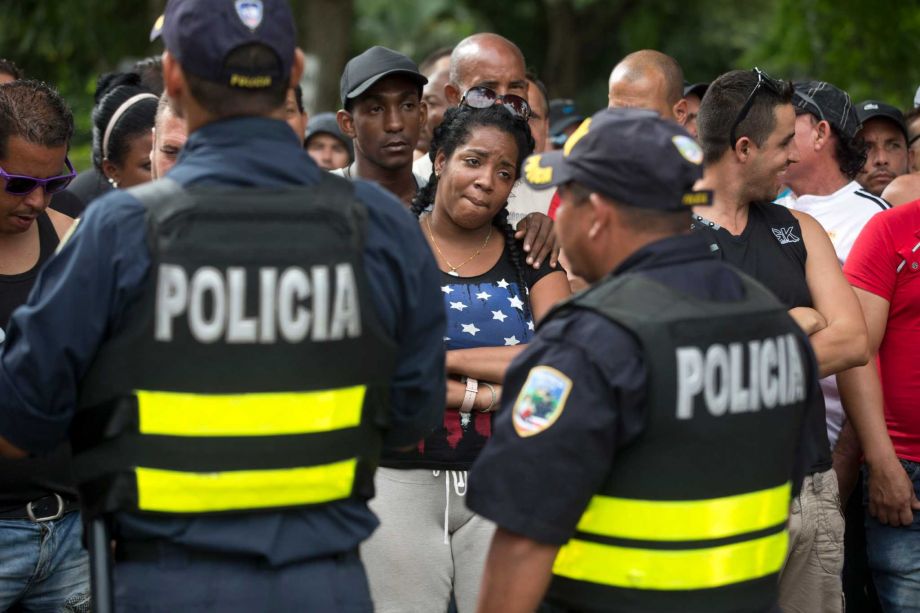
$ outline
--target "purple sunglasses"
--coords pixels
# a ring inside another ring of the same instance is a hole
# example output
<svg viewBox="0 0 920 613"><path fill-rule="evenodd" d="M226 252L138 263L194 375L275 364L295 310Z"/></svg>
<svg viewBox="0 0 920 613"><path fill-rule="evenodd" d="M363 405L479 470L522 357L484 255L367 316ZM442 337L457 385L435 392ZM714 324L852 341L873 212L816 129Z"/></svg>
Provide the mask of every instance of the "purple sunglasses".
<svg viewBox="0 0 920 613"><path fill-rule="evenodd" d="M76 172L68 158L65 157L65 163L68 170L69 174L46 178L42 179L23 175L12 175L7 173L0 167L0 178L5 179L5 191L11 195L20 196L24 196L34 191L37 187L42 186L47 194L53 194L64 190L76 176Z"/></svg>

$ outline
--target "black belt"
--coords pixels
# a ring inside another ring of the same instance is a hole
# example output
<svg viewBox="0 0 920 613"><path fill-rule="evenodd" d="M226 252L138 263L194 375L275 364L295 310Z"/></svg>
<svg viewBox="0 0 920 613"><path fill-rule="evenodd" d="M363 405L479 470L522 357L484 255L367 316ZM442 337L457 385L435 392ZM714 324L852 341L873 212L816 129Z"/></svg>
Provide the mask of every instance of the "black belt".
<svg viewBox="0 0 920 613"><path fill-rule="evenodd" d="M79 504L76 500L66 499L56 493L0 512L0 519L27 519L37 523L60 519L64 514L79 510Z"/></svg>

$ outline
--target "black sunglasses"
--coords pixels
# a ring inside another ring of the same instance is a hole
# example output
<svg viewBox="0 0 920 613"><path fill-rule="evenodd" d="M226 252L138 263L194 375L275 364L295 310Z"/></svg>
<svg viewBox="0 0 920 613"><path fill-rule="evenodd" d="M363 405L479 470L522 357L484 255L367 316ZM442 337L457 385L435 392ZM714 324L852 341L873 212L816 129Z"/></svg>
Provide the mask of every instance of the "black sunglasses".
<svg viewBox="0 0 920 613"><path fill-rule="evenodd" d="M500 95L490 88L483 86L474 86L466 91L463 95L460 102L461 105L479 109L488 108L500 103L505 108L515 116L526 121L531 117L532 111L526 99L514 94L510 94Z"/></svg>
<svg viewBox="0 0 920 613"><path fill-rule="evenodd" d="M76 173L70 161L65 156L65 163L69 174L46 178L37 178L25 175L19 175L9 174L0 167L0 178L5 180L5 191L11 195L20 196L26 196L40 186L44 189L45 193L52 194L62 191L68 187L72 180L76 177Z"/></svg>
<svg viewBox="0 0 920 613"><path fill-rule="evenodd" d="M757 82L741 109L730 130L730 144L733 149L737 141L736 134L737 127L747 116L752 106L758 92L764 87L775 94L779 94L781 89L780 83L770 77L763 71L757 67L752 70L757 77Z"/></svg>

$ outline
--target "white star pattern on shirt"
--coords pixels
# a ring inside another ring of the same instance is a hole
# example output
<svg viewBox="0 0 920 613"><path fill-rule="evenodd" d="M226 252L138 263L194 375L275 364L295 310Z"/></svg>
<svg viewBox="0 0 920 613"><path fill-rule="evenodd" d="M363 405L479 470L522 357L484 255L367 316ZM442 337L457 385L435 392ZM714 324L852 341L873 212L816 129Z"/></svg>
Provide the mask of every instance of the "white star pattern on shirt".
<svg viewBox="0 0 920 613"><path fill-rule="evenodd" d="M483 292L477 293L476 296L477 299L487 301L491 296L491 295L484 291Z"/></svg>
<svg viewBox="0 0 920 613"><path fill-rule="evenodd" d="M508 299L511 307L516 308L520 310L523 310L524 303L523 303L518 296L514 296Z"/></svg>
<svg viewBox="0 0 920 613"><path fill-rule="evenodd" d="M446 294L451 294L454 290L448 285L446 285L441 287L441 291Z"/></svg>
<svg viewBox="0 0 920 613"><path fill-rule="evenodd" d="M532 321L528 321L527 324L528 330L533 331L534 331L534 322L531 320Z"/></svg>
<svg viewBox="0 0 920 613"><path fill-rule="evenodd" d="M520 342L514 335L512 337L508 337L504 338L505 346L513 346L521 343Z"/></svg>
<svg viewBox="0 0 920 613"><path fill-rule="evenodd" d="M503 289L507 289L509 287L509 283L503 278L495 285Z"/></svg>
<svg viewBox="0 0 920 613"><path fill-rule="evenodd" d="M464 309L468 308L467 305L463 304L464 303L457 301L459 302L450 302L450 309L457 310L462 312Z"/></svg>
<svg viewBox="0 0 920 613"><path fill-rule="evenodd" d="M504 321L508 316L504 314L501 310L497 310L499 311L492 311L493 319L493 320L497 320L501 322L505 322Z"/></svg>
<svg viewBox="0 0 920 613"><path fill-rule="evenodd" d="M468 324L462 324L462 330L464 333L468 333L474 337L480 330L472 323Z"/></svg>

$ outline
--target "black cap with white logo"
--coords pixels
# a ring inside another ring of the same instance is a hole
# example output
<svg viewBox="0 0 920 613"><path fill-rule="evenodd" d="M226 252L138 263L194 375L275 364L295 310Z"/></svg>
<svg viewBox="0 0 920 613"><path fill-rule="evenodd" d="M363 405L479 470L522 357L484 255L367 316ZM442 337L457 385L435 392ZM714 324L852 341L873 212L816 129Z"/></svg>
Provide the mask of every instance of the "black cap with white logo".
<svg viewBox="0 0 920 613"><path fill-rule="evenodd" d="M880 118L886 119L894 123L904 135L905 139L909 139L908 133L902 112L898 108L880 101L874 100L868 100L858 104L856 108L859 119L862 124L871 119Z"/></svg>

